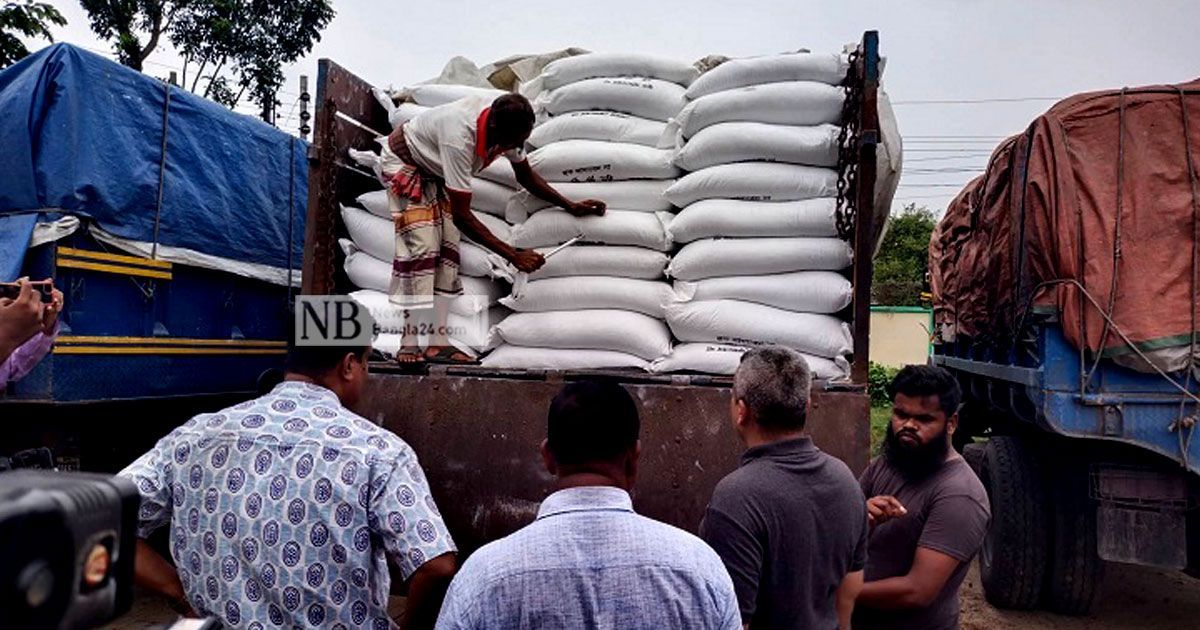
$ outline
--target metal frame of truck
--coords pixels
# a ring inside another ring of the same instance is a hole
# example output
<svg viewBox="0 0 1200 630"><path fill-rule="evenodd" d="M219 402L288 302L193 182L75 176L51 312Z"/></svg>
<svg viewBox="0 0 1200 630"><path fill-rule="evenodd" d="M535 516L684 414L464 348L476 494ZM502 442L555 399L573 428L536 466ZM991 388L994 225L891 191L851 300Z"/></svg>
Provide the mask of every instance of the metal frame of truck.
<svg viewBox="0 0 1200 630"><path fill-rule="evenodd" d="M596 376L619 379L641 403L643 458L635 502L640 513L695 531L715 482L736 467L740 451L728 417L730 379L710 376L655 375L625 371L540 371L494 370L476 367L431 367L423 374L405 373L383 364L375 364L363 414L403 437L418 452L448 524L464 550L506 534L531 520L551 481L537 455L547 403L565 381ZM842 175L843 207L858 208L851 236L857 253L851 269L855 297L847 314L853 326L854 358L850 383L815 385L808 426L818 446L846 461L856 472L865 467L869 453L868 399L866 391L872 244L876 235L873 195L879 134L876 101L879 68L878 37L874 31L865 33L846 83L852 128ZM390 129L383 109L371 94L371 86L329 59L321 59L318 68L314 140L310 150L309 202L302 293L333 294L350 285L341 270L336 235L342 231L337 204L380 186L374 177L349 163L346 150L371 148L381 131Z"/></svg>
<svg viewBox="0 0 1200 630"><path fill-rule="evenodd" d="M1200 442L1194 443L1198 388L1192 380L1174 384L1163 376L1137 372L1106 361L1095 361L1068 344L1056 320L1041 315L1029 322L1016 346L1004 353L966 339L935 346L934 362L952 371L963 386L965 402L957 441L989 491L993 519L980 556L982 580L988 600L1001 607L1023 609L1043 607L1066 614L1084 614L1095 600L1104 560L1194 571L1200 566L1200 525L1195 508L1200 488ZM971 437L988 437L985 443L969 443Z"/></svg>

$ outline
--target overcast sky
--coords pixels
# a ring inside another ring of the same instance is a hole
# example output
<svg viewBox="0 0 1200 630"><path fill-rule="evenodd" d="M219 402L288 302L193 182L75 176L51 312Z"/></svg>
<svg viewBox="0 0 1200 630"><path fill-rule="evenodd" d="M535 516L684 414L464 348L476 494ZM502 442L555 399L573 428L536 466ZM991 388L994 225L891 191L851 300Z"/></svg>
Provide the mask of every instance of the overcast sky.
<svg viewBox="0 0 1200 630"><path fill-rule="evenodd" d="M884 84L893 100L905 147L905 170L895 203L917 202L937 211L986 163L987 154L1003 136L1019 132L1058 97L1088 90L1184 81L1200 76L1200 39L1194 35L1200 20L1200 0L1088 0L827 2L734 0L553 0L537 2L462 0L416 2L333 0L337 14L311 56L287 69L288 81L280 97L287 126L294 128L299 74L316 75L316 59L328 56L374 84L404 85L434 77L450 57L461 54L482 65L512 54L550 51L573 45L593 50L648 53L692 61L707 54L756 55L805 48L834 52L869 28L880 30L882 53L888 58ZM56 38L104 53L112 48L92 35L81 7L71 0L50 0L70 20L67 27L55 29ZM151 55L145 71L163 77L182 62L167 46Z"/></svg>

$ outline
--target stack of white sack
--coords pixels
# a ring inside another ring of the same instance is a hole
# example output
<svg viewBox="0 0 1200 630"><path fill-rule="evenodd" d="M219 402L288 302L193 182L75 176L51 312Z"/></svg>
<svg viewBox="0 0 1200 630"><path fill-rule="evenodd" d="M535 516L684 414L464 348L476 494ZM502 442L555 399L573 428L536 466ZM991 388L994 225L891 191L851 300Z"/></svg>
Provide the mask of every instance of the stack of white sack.
<svg viewBox="0 0 1200 630"><path fill-rule="evenodd" d="M653 363L652 371L687 371L732 374L745 347L767 344L782 344L805 354L818 378L835 379L847 375L846 355L853 349L848 325L836 315L851 303L851 284L842 272L852 263L852 248L838 236L835 224L838 139L844 92L837 84L845 77L848 66L845 56L799 53L728 61L699 77L687 90L688 104L668 125L660 145L676 147L674 162L688 173L664 193L668 201L682 208L669 225L669 236L681 246L667 269L675 282L674 301L666 309L667 322L680 344L671 355Z"/></svg>
<svg viewBox="0 0 1200 630"><path fill-rule="evenodd" d="M492 367L542 369L641 368L670 352L671 341L664 310L673 293L664 276L671 244L665 229L673 208L663 195L681 172L673 163L674 150L656 147L669 119L683 107L685 89L699 73L691 64L631 54L586 54L553 61L532 84L541 92L532 95L539 122L530 138L530 166L570 200L600 199L609 207L603 217L575 217L523 191L509 200L507 218L513 223L512 244L545 252L578 236L581 241L549 257L545 267L515 284L513 294L500 302L515 312L493 330L494 351L483 363Z"/></svg>
<svg viewBox="0 0 1200 630"><path fill-rule="evenodd" d="M376 316L377 320L400 321L402 310L388 302L396 242L395 226L386 191L380 190L361 194L356 201L363 207L343 206L340 214L350 238L339 241L345 256L344 270L351 283L360 290L351 295L371 308L387 312L387 317ZM451 301L449 307L451 318L448 327L451 344L472 356L478 356L486 347L486 332L508 312L497 304L501 297L509 293L512 276L511 267L498 255L464 237L459 244L459 271L463 286L463 295ZM507 242L511 239L510 227L502 218L474 210L476 217L501 240ZM432 310L414 311L410 329L423 333L420 344L428 344L427 332L435 327ZM400 326L385 327L384 332L376 341L376 347L387 354L392 345L399 346Z"/></svg>

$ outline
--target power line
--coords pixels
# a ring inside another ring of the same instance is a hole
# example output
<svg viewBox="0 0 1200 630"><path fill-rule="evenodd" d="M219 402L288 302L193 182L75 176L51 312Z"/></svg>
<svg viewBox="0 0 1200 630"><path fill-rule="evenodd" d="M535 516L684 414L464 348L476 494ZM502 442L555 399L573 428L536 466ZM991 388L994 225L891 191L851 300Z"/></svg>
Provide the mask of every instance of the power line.
<svg viewBox="0 0 1200 630"><path fill-rule="evenodd" d="M980 156L972 155L950 155L949 156L927 157L907 158L903 161L906 163L917 162L943 161L950 160L976 159Z"/></svg>
<svg viewBox="0 0 1200 630"><path fill-rule="evenodd" d="M1012 98L992 98L970 99L939 99L896 101L892 101L892 105L942 105L975 104L1006 103L1057 101L1061 100L1065 97L1014 97Z"/></svg>

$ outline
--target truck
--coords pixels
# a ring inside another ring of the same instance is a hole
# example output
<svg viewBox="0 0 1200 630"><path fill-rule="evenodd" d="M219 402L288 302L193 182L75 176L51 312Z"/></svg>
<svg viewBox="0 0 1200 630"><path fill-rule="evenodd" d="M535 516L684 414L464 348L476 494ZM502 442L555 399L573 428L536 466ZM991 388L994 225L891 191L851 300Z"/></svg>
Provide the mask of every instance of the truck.
<svg viewBox="0 0 1200 630"><path fill-rule="evenodd" d="M967 185L949 206L930 242L930 267L935 316L934 363L951 371L963 387L964 403L954 441L978 473L990 496L992 520L979 557L985 598L998 607L1021 609L1043 607L1064 614L1085 614L1094 601L1106 561L1196 572L1200 567L1200 522L1195 508L1200 497L1200 442L1193 443L1199 390L1195 374L1198 174L1197 122L1200 118L1200 82L1080 94L1062 101L994 150L985 173Z"/></svg>
<svg viewBox="0 0 1200 630"><path fill-rule="evenodd" d="M403 437L419 454L446 523L463 549L469 550L504 535L531 521L552 480L535 454L545 433L543 418L551 398L565 382L592 377L617 379L641 402L643 452L634 506L642 514L695 532L715 483L737 466L740 449L728 417L731 378L707 375L658 375L622 370L502 370L471 366L429 366L416 375L385 363L374 363L361 414ZM847 97L844 120L849 136L840 166L842 197L839 211L856 254L850 270L855 297L844 315L853 329L852 376L845 382L816 382L807 426L817 445L860 472L868 462L870 443L867 390L869 317L872 259L882 222L876 200L877 149L881 140L878 107L880 62L877 32L867 32L857 47L845 86ZM309 149L309 191L304 253L302 294L346 294L350 286L341 269L339 205L380 186L377 181L347 159L349 149L366 150L391 128L370 84L328 58L318 64L313 141Z"/></svg>
<svg viewBox="0 0 1200 630"><path fill-rule="evenodd" d="M292 299L299 284L307 193L306 142L262 122L69 44L56 44L0 71L0 134L7 140L0 161L0 280L51 278L66 298L55 348L27 375L15 383L0 383L0 416L7 421L0 455L29 447L52 446L60 467L116 471L189 415L227 405L254 394L261 374L282 368Z"/></svg>

